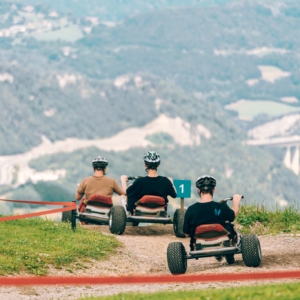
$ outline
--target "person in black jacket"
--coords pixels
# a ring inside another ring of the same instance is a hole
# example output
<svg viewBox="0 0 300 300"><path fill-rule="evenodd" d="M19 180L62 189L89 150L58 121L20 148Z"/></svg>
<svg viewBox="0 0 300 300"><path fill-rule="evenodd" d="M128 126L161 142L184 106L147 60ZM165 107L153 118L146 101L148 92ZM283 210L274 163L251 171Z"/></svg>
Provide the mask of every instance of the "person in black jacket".
<svg viewBox="0 0 300 300"><path fill-rule="evenodd" d="M135 204L136 202L146 195L159 196L165 198L165 203L169 203L168 202L167 196L171 196L172 198L176 198L177 194L175 188L173 184L172 178L168 178L163 176L158 176L157 169L160 164L160 156L157 152L153 151L149 151L144 154L144 163L146 168L147 176L136 179L132 185L128 187L126 183L128 179L127 175L122 175L121 178L123 190L127 188L126 192L127 196L127 203L125 197L122 198L122 203L129 213L134 214Z"/></svg>
<svg viewBox="0 0 300 300"><path fill-rule="evenodd" d="M236 217L237 217L239 209L239 203L241 199L242 195L237 194L233 196L233 205L231 210L226 203L220 203L213 201L213 195L215 191L216 181L214 177L209 175L203 175L197 179L196 184L200 198L198 202L190 206L187 210L185 217L183 231L186 235L186 236L191 237L190 245L192 249L195 242L194 235L195 230L197 226L204 224L220 224L230 233L229 238L232 239L235 234L233 226L230 222L233 222Z"/></svg>

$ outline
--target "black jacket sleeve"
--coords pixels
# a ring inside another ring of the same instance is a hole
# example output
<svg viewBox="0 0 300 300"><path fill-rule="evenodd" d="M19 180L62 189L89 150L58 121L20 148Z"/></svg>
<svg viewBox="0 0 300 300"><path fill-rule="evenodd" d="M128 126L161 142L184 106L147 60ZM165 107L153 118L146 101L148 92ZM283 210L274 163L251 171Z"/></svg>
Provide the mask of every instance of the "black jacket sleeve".
<svg viewBox="0 0 300 300"><path fill-rule="evenodd" d="M191 234L191 230L189 222L189 214L190 216L189 208L188 208L185 214L183 229L183 231L184 233L189 235Z"/></svg>
<svg viewBox="0 0 300 300"><path fill-rule="evenodd" d="M233 222L235 218L235 214L233 210L226 204L228 203L224 203L223 206L224 213L225 217L225 221Z"/></svg>
<svg viewBox="0 0 300 300"><path fill-rule="evenodd" d="M177 194L175 188L174 188L172 183L171 182L167 177L166 179L167 183L166 181L167 191L168 195L172 197L172 198L176 198L177 196Z"/></svg>
<svg viewBox="0 0 300 300"><path fill-rule="evenodd" d="M138 179L134 181L132 185L127 188L126 192L128 199L130 199L134 201L138 201L140 199L141 189L140 180Z"/></svg>

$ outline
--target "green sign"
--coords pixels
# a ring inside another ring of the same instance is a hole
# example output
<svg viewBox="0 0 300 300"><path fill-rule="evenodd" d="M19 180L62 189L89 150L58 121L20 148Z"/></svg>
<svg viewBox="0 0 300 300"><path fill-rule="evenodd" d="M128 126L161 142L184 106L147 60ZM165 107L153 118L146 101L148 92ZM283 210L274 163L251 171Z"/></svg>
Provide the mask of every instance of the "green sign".
<svg viewBox="0 0 300 300"><path fill-rule="evenodd" d="M184 180L176 179L173 181L177 192L177 197L180 198L191 198L191 180Z"/></svg>

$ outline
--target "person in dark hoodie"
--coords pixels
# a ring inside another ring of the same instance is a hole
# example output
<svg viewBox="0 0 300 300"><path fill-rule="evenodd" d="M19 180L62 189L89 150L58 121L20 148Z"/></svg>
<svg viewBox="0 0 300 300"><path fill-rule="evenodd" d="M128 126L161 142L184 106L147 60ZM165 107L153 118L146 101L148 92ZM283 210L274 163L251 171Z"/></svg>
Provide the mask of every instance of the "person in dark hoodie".
<svg viewBox="0 0 300 300"><path fill-rule="evenodd" d="M195 241L194 237L194 233L197 226L204 224L221 224L229 233L229 238L233 239L235 235L235 232L232 224L231 224L238 215L239 209L239 203L242 197L242 195L237 194L233 196L233 204L232 209L225 203L221 203L213 201L213 195L215 191L216 181L214 177L210 175L204 175L199 177L196 181L196 186L200 197L198 202L195 203L188 208L185 215L183 231L186 235L186 236L191 238L190 244L191 250L193 250Z"/></svg>
<svg viewBox="0 0 300 300"><path fill-rule="evenodd" d="M132 185L128 187L126 191L127 197L127 202L125 197L122 198L122 204L128 211L127 215L134 214L135 208L136 207L135 203L139 200L146 195L159 196L164 198L167 205L168 201L167 195L173 197L171 198L176 198L177 194L175 188L173 184L172 178L168 178L163 176L158 176L157 169L160 164L160 156L157 152L153 151L149 151L144 154L144 163L146 170L147 176L136 179ZM128 182L128 178L125 174L121 177L122 179L122 185L123 189L125 189L123 180Z"/></svg>

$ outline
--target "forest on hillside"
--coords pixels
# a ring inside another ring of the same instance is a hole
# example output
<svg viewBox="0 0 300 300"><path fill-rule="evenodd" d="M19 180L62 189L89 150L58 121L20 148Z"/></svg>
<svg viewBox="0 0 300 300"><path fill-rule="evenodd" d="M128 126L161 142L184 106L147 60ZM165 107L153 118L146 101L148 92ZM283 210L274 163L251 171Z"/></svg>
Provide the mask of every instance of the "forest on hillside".
<svg viewBox="0 0 300 300"><path fill-rule="evenodd" d="M278 15L267 5L260 2L250 2L244 1L237 5L231 4L220 6L162 10L131 16L115 27L108 27L100 23L92 28L91 32L73 44L62 40L45 42L19 34L14 37L0 37L0 50L1 56L0 73L9 78L0 82L3 98L3 109L0 114L7 122L1 124L0 137L7 141L0 146L1 154L21 153L38 144L42 133L52 141L68 137L95 138L113 135L122 129L132 126L142 126L156 117L153 101L158 97L166 100L162 111L172 116L177 114L192 123L196 120L195 113L200 105L209 111L212 102L216 111L223 110L225 105L241 99L281 101L282 96L300 98L299 84L300 80L298 51L300 46L298 37L300 12L300 4L293 2L280 7ZM262 76L258 68L261 64L277 67L291 74L273 83L261 79L254 85L247 84L247 80L258 79ZM96 118L96 112L91 108L96 105L107 111L99 119L101 130L95 132L87 121ZM7 27L17 17L23 6L19 5L1 24ZM114 85L115 78L125 75L129 78L126 91ZM134 83L135 76L142 76L149 84L137 89ZM275 51L260 55L250 55L249 51L266 47ZM88 21L84 18L77 18L71 16L69 21L81 24ZM45 15L50 9L37 6L35 13ZM10 4L2 1L1 13L10 10ZM104 130L102 124L107 124L111 118L115 119ZM175 103L185 106L185 111L178 109ZM238 125L250 129L251 123ZM225 113L226 118L235 115L231 112ZM54 115L50 117L44 114L52 111ZM19 136L23 137L22 146L18 141ZM292 106L299 106L299 102L288 104ZM254 120L255 125L265 120ZM278 48L288 52L275 52ZM222 50L221 54L216 55L216 50ZM196 115L204 113L202 108ZM136 114L138 110L144 114ZM18 44L13 43L19 38ZM33 133L32 128L38 128Z"/></svg>
<svg viewBox="0 0 300 300"><path fill-rule="evenodd" d="M282 101L283 96L300 99L299 51L300 5L298 1L226 1L182 0L154 1L148 4L144 1L103 1L101 7L98 1L55 1L36 5L34 0L13 3L9 1L0 1L0 86L2 94L0 116L3 121L0 125L0 156L23 153L40 144L43 135L53 142L70 138L94 139L112 136L127 128L144 126L162 114L172 117L179 117L193 125L202 124L210 130L212 138L194 146L179 146L168 136L150 137L165 158L161 171L165 175L193 180L202 173L212 173L218 178L219 186L217 197L221 198L235 192L245 193L250 201L265 202L273 205L282 198L292 203L299 195L299 178L282 164L283 152L279 149L250 148L243 144L249 129L273 118L262 114L251 121L242 121L237 118L237 113L224 109L225 105L241 99ZM57 169L64 168L67 172L65 177L54 183L36 183L29 182L22 186L0 187L0 192L11 197L44 198L49 200L71 197L78 181L91 173L90 160L99 154L99 150L92 148L66 155L59 154L32 161L31 165L35 170ZM122 152L102 152L112 161L110 175L117 178L123 173L134 175L144 171L135 160L146 150L138 148ZM270 66L278 68L287 75L272 82L263 79L259 66ZM58 190L54 198L46 190L54 187ZM63 35L66 29L73 34L72 39ZM298 101L287 104L292 107L300 107ZM155 106L158 98L161 102L159 109ZM116 10L112 11L116 4L120 4ZM249 84L249 80L256 80L254 84ZM226 170L232 170L230 177ZM33 9L24 4L34 5Z"/></svg>

